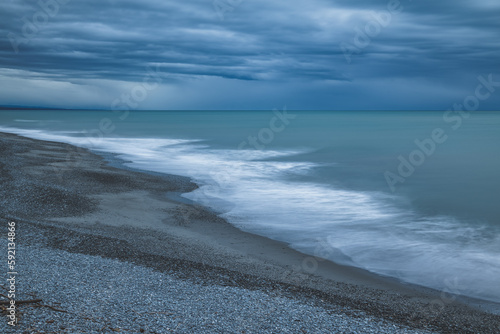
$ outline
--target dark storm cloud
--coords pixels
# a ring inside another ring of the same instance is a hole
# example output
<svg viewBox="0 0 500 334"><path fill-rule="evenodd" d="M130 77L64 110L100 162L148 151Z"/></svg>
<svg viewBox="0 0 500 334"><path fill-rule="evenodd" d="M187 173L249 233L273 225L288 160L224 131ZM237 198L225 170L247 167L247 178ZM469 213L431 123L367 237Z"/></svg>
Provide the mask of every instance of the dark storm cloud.
<svg viewBox="0 0 500 334"><path fill-rule="evenodd" d="M17 3L2 13L10 19L4 21L1 34L16 33L15 41L4 41L1 46L2 63L6 67L46 73L54 72L60 75L109 78L133 80L141 76L146 64L161 63L165 71L173 75L187 75L216 76L246 80L254 80L269 76L292 75L323 78L342 78L329 63L326 67L323 61L315 61L307 56L314 55L314 48L299 46L305 42L299 39L307 37L307 27L293 24L273 28L275 21L258 21L244 29L239 28L238 22L219 21L211 4L205 1L165 4L160 1L139 2L113 1L93 1L79 2L73 1L61 7L58 14L38 31L17 18L25 16L29 18L40 9L33 5L20 7ZM33 35L29 41L22 42L26 31ZM18 45L19 53L13 52L12 44ZM285 51L294 56L282 56ZM262 31L261 25L270 25Z"/></svg>
<svg viewBox="0 0 500 334"><path fill-rule="evenodd" d="M464 0L418 1L401 0L398 13L392 13L390 22L370 37L368 43L360 47L358 34L374 19L373 13L384 13L394 0L382 1L365 0L351 1L296 0L284 2L216 0L230 10L218 14L211 0L174 1L156 0L137 1L117 0L60 0L56 9L54 0L34 2L7 0L0 5L0 72L2 85L10 84L8 77L13 77L12 86L34 81L61 82L90 87L100 80L105 82L99 90L104 96L96 97L95 106L113 98L113 82L140 82L149 68L159 66L165 74L164 85L176 87L200 105L180 99L175 106L193 108L247 105L251 108L268 108L276 106L277 99L287 99L298 108L354 109L359 108L396 108L439 109L474 88L476 77L499 71L500 41L499 4L492 0L468 1ZM353 47L357 50L346 58L341 45ZM491 98L488 108L499 108L499 99ZM162 101L158 100L150 106L162 108ZM52 4L43 11L39 3ZM256 102L254 94L260 94L263 98ZM249 92L247 97L241 90ZM0 99L7 100L3 94Z"/></svg>

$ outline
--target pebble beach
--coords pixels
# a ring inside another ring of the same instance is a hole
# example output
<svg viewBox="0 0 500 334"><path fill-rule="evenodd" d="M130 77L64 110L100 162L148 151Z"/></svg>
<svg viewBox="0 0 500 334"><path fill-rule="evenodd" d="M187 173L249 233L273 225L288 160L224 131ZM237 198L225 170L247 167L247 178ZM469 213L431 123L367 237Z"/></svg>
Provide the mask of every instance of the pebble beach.
<svg viewBox="0 0 500 334"><path fill-rule="evenodd" d="M7 223L16 222L16 300L42 300L17 306L18 324L10 327L6 316L0 323L0 333L307 333L499 333L500 316L462 302L460 298L444 298L442 293L405 284L356 269L324 262L313 272L302 271L300 265L307 257L281 243L240 231L206 208L176 200L174 194L189 192L198 186L180 176L148 174L111 166L106 159L89 151L66 144L40 141L9 134L0 134L0 164L2 233L7 236ZM7 238L0 238L3 255L7 258Z"/></svg>

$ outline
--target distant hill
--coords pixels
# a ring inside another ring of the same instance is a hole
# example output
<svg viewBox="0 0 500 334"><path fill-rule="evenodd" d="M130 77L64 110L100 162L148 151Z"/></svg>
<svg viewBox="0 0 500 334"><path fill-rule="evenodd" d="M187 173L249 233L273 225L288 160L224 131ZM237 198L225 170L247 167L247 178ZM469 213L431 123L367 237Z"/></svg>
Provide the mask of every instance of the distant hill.
<svg viewBox="0 0 500 334"><path fill-rule="evenodd" d="M66 110L68 109L58 108L52 108L42 107L24 106L10 106L6 105L8 106L0 106L0 110Z"/></svg>

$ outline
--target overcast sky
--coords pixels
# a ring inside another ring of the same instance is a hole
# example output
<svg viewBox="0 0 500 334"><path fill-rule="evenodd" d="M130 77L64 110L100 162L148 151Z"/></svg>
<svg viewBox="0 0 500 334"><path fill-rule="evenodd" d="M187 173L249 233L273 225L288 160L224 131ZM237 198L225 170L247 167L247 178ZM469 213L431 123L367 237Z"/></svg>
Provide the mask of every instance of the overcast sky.
<svg viewBox="0 0 500 334"><path fill-rule="evenodd" d="M188 109L270 109L286 106L290 109L327 109L331 110L376 109L444 110L474 94L480 75L500 82L500 1L494 0L373 0L293 0L282 1L262 0L65 0L2 0L0 7L0 105L20 105L74 108ZM479 109L500 110L500 88L486 100L481 102Z"/></svg>

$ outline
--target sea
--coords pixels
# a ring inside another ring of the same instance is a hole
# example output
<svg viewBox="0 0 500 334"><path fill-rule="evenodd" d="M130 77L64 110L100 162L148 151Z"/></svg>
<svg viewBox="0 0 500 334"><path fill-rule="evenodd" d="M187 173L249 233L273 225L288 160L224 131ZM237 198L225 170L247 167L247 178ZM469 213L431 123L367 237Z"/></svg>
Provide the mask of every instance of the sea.
<svg viewBox="0 0 500 334"><path fill-rule="evenodd" d="M287 243L290 247L309 255L345 265L357 267L402 281L479 299L500 302L500 113L493 112L339 111L290 111L283 108L267 111L131 111L7 110L0 112L0 130L33 138L70 143L103 154L112 153L128 167L146 171L180 175L190 178L200 186L197 190L181 195L187 199L209 207L230 223L243 230ZM315 267L308 264L304 269L314 273Z"/></svg>

